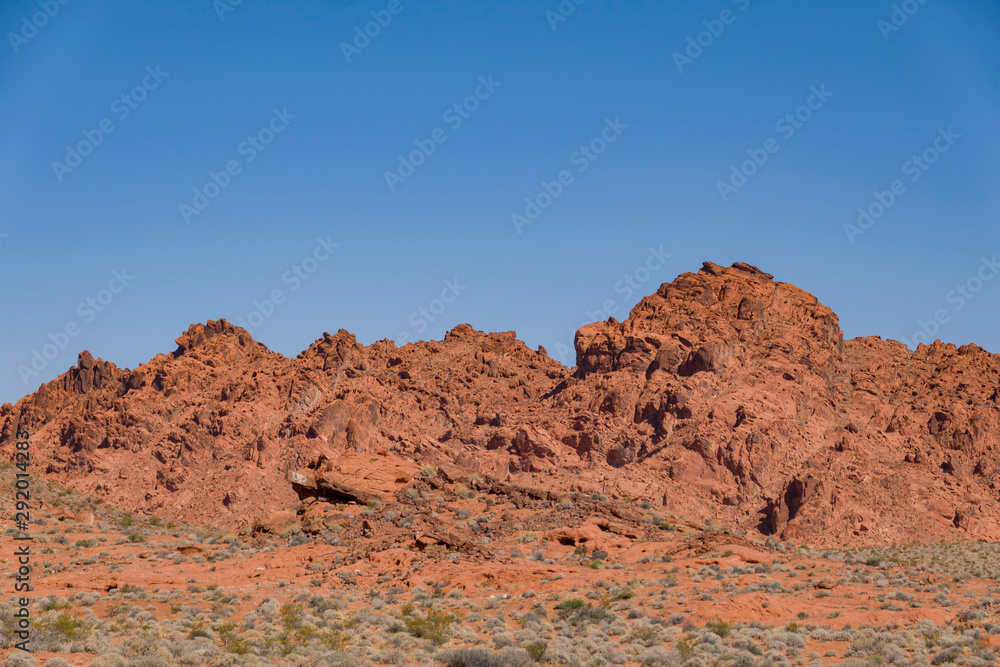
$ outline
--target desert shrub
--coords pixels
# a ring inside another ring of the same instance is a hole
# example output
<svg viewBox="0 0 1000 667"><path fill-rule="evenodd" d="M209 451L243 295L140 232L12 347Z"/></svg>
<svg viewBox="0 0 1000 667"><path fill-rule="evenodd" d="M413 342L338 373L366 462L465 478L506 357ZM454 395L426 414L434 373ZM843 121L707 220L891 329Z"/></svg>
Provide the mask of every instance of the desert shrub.
<svg viewBox="0 0 1000 667"><path fill-rule="evenodd" d="M234 638L224 643L224 649L227 653L231 653L242 656L251 654L253 650L252 645L247 640Z"/></svg>
<svg viewBox="0 0 1000 667"><path fill-rule="evenodd" d="M615 653L610 642L597 635L582 637L569 637L560 635L554 636L550 642L544 658L548 664L559 665L585 665L592 666L621 664L622 660Z"/></svg>
<svg viewBox="0 0 1000 667"><path fill-rule="evenodd" d="M196 621L190 625L188 632L188 639L205 638L212 638L213 634L211 629L207 627L202 621Z"/></svg>
<svg viewBox="0 0 1000 667"><path fill-rule="evenodd" d="M447 652L443 657L444 662L447 667L532 667L535 663L527 651L511 647L507 647L498 652L482 647L462 648Z"/></svg>
<svg viewBox="0 0 1000 667"><path fill-rule="evenodd" d="M304 614L302 604L285 604L280 607L278 615L281 624L287 630L293 630L302 626Z"/></svg>
<svg viewBox="0 0 1000 667"><path fill-rule="evenodd" d="M584 605L580 600L570 600L565 602L572 603L567 607L557 606L562 617L574 626L589 624L587 623L600 624L616 620L615 615L607 609L600 607L594 607L589 604Z"/></svg>
<svg viewBox="0 0 1000 667"><path fill-rule="evenodd" d="M169 663L163 658L159 656L147 655L133 659L127 663L128 667L171 667Z"/></svg>
<svg viewBox="0 0 1000 667"><path fill-rule="evenodd" d="M649 647L658 642L660 633L656 627L649 625L635 625L631 630L624 640L627 642L640 644L644 646Z"/></svg>
<svg viewBox="0 0 1000 667"><path fill-rule="evenodd" d="M82 619L70 615L65 612L53 612L48 613L33 621L34 633L32 639L33 648L60 652L75 642L81 642L91 636L93 629L90 624Z"/></svg>
<svg viewBox="0 0 1000 667"><path fill-rule="evenodd" d="M986 613L982 610L978 609L963 609L956 616L957 620L964 622L977 621L986 617Z"/></svg>
<svg viewBox="0 0 1000 667"><path fill-rule="evenodd" d="M671 658L671 653L661 646L656 646L645 649L637 658L637 661L641 664L650 667L666 667L676 663Z"/></svg>
<svg viewBox="0 0 1000 667"><path fill-rule="evenodd" d="M560 612L560 616L564 617L584 607L585 603L579 599L568 599L556 605L555 609Z"/></svg>
<svg viewBox="0 0 1000 667"><path fill-rule="evenodd" d="M315 596L310 599L309 604L314 614L322 616L327 610L341 610L346 608L346 603L340 598L326 598L319 596Z"/></svg>
<svg viewBox="0 0 1000 667"><path fill-rule="evenodd" d="M441 645L447 640L451 630L450 626L458 620L454 615L444 614L436 610L431 610L424 616L408 616L404 621L406 629L412 636L429 640L436 644Z"/></svg>
<svg viewBox="0 0 1000 667"><path fill-rule="evenodd" d="M952 646L941 651L933 656L931 663L933 665L941 665L953 662L962 654L961 648L957 646Z"/></svg>
<svg viewBox="0 0 1000 667"><path fill-rule="evenodd" d="M6 660L2 663L2 667L33 667L36 663L35 658L28 653L17 651L8 656Z"/></svg>
<svg viewBox="0 0 1000 667"><path fill-rule="evenodd" d="M69 609L72 608L72 604L68 601L53 594L50 594L38 601L38 605L42 611L59 610Z"/></svg>
<svg viewBox="0 0 1000 667"><path fill-rule="evenodd" d="M524 647L529 657L536 662L541 662L544 655L547 649L548 643L542 640L535 640Z"/></svg>
<svg viewBox="0 0 1000 667"><path fill-rule="evenodd" d="M86 607L93 606L96 602L100 600L100 594L96 592L90 592L84 594L80 596L79 600L81 605Z"/></svg>
<svg viewBox="0 0 1000 667"><path fill-rule="evenodd" d="M128 634L123 641L122 648L126 656L133 658L129 665L136 665L138 660L152 658L156 652L159 638L157 632L152 630L147 630L140 632L133 632Z"/></svg>
<svg viewBox="0 0 1000 667"><path fill-rule="evenodd" d="M119 594L135 596L137 598L147 598L146 590L142 587L134 584L127 583L119 588Z"/></svg>
<svg viewBox="0 0 1000 667"><path fill-rule="evenodd" d="M695 655L695 649L687 638L682 638L675 643L674 647L681 659L681 662L686 662Z"/></svg>

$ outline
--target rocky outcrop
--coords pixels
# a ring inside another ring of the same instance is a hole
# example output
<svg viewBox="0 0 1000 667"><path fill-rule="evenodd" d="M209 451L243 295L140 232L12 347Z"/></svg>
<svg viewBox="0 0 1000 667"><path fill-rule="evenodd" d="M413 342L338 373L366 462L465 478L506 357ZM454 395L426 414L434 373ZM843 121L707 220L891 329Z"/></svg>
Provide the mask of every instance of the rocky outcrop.
<svg viewBox="0 0 1000 667"><path fill-rule="evenodd" d="M576 334L577 366L568 369L518 340L514 332L486 333L459 324L441 340L397 346L386 339L365 347L344 329L321 337L293 360L273 353L224 319L193 326L177 340L178 348L130 371L81 353L77 366L0 413L0 452L10 457L16 428L27 428L46 474L128 509L250 530L253 518L320 496L366 502L392 494L423 467L551 493L601 494L651 503L660 511L693 522L707 522L821 545L841 541L857 543L1000 537L996 460L1000 441L1000 358L974 346L929 345L912 352L899 343L869 337L844 341L836 316L813 296L745 263L724 267L706 262L699 271L681 275L638 303L625 321L608 320L584 326Z"/></svg>
<svg viewBox="0 0 1000 667"><path fill-rule="evenodd" d="M390 499L418 474L420 469L415 463L383 453L371 458L345 453L332 460L323 455L310 462L306 469L289 471L287 479L301 499L317 498L333 502L353 502L364 504Z"/></svg>

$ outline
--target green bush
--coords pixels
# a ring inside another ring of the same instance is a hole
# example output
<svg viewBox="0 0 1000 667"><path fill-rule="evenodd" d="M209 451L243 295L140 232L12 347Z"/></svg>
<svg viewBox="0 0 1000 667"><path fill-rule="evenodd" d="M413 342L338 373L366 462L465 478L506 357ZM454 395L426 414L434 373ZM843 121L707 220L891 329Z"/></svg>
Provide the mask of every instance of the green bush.
<svg viewBox="0 0 1000 667"><path fill-rule="evenodd" d="M731 630L731 625L717 616L706 623L706 628L721 638L724 638L730 634Z"/></svg>
<svg viewBox="0 0 1000 667"><path fill-rule="evenodd" d="M36 634L37 644L35 648L54 650L58 651L65 644L84 640L91 636L93 629L87 622L80 618L75 617L65 612L51 612L39 618L34 619L32 624Z"/></svg>
<svg viewBox="0 0 1000 667"><path fill-rule="evenodd" d="M566 600L556 605L555 609L558 611L560 616L565 617L582 608L586 605L581 599L572 599Z"/></svg>
<svg viewBox="0 0 1000 667"><path fill-rule="evenodd" d="M687 662L695 653L695 649L687 638L682 638L676 642L674 646L681 658L681 662Z"/></svg>
<svg viewBox="0 0 1000 667"><path fill-rule="evenodd" d="M559 615L574 626L590 623L599 624L605 622L610 622L615 620L615 615L607 609L598 607L598 609L577 599L572 599L557 605L556 609L559 610Z"/></svg>
<svg viewBox="0 0 1000 667"><path fill-rule="evenodd" d="M436 610L431 610L424 617L414 616L403 619L407 630L412 636L429 640L438 645L444 644L450 633L450 626L458 620L454 615L444 614Z"/></svg>
<svg viewBox="0 0 1000 667"><path fill-rule="evenodd" d="M548 646L547 642L541 640L537 640L525 646L525 648L530 658L536 662L540 662L546 651Z"/></svg>

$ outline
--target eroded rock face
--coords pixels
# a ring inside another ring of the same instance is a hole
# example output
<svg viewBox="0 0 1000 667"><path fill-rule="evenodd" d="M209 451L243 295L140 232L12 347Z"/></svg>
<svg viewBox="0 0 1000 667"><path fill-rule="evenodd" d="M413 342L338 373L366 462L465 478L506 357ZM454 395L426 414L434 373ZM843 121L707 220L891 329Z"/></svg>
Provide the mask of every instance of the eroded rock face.
<svg viewBox="0 0 1000 667"><path fill-rule="evenodd" d="M723 267L707 262L697 273L685 273L639 302L623 323L612 319L582 327L576 336L577 364L571 370L517 340L514 332L488 334L460 324L442 340L397 346L386 339L365 347L346 331L324 335L294 360L273 353L224 320L193 326L177 340L178 348L129 372L82 353L76 367L0 413L0 452L9 457L17 427L31 430L35 455L49 475L126 508L249 530L253 518L287 507L298 499L288 476L317 460L373 462L388 456L414 469L453 466L486 479L561 492L595 492L653 502L660 512L812 543L878 543L1000 537L996 462L1000 439L1000 358L977 347L936 344L911 352L899 343L866 337L845 342L835 315L811 295L746 264ZM326 468L329 483L366 492L363 469Z"/></svg>
<svg viewBox="0 0 1000 667"><path fill-rule="evenodd" d="M322 454L309 463L307 468L288 472L287 478L301 500L322 499L331 502L353 502L364 504L391 499L411 481L421 470L414 462L383 453L370 458L353 453L345 453L331 459Z"/></svg>

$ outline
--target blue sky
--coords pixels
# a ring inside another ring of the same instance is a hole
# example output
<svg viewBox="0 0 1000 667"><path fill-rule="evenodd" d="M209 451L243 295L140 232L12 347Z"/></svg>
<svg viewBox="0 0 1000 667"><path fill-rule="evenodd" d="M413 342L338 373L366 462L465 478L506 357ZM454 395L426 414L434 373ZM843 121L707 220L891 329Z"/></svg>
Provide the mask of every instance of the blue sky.
<svg viewBox="0 0 1000 667"><path fill-rule="evenodd" d="M174 347L173 341L191 322L241 318L269 348L293 357L324 332L345 328L364 341L438 338L459 322L495 331L516 330L520 338L571 365L572 330L610 308L619 320L644 295L707 259L724 265L743 260L812 292L839 314L844 333L920 341L920 322L943 340L1000 351L1000 279L981 282L999 249L1000 5L982 0L838 3L690 2L364 2L121 2L3 2L0 53L0 270L4 278L0 401L14 401L72 366L80 349L130 368ZM856 228L860 207L882 215Z"/></svg>

